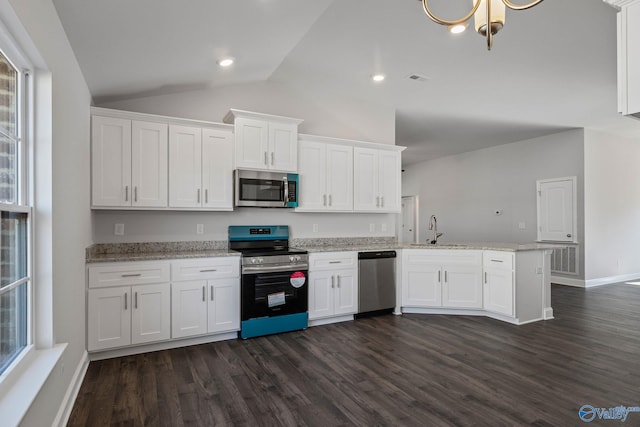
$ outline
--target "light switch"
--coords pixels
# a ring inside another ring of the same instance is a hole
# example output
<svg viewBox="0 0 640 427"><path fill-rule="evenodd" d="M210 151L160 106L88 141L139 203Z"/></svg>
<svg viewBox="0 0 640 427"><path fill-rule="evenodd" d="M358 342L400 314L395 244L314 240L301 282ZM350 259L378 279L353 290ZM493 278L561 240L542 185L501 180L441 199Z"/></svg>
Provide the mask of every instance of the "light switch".
<svg viewBox="0 0 640 427"><path fill-rule="evenodd" d="M114 229L114 234L117 235L121 236L124 235L124 224L120 223L116 223Z"/></svg>
<svg viewBox="0 0 640 427"><path fill-rule="evenodd" d="M196 233L200 235L204 234L204 225L202 224L197 224L196 231Z"/></svg>

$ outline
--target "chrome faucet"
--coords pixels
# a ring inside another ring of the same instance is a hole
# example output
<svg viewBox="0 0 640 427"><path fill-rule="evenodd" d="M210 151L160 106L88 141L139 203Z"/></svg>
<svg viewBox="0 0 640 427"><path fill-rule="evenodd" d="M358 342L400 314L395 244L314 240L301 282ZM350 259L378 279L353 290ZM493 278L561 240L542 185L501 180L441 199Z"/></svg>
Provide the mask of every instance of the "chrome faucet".
<svg viewBox="0 0 640 427"><path fill-rule="evenodd" d="M433 238L429 243L433 244L437 244L437 240L441 235L442 237L443 233L438 233L437 230L437 220L435 215L431 215L431 216L429 220L428 230L433 230L434 234L433 233Z"/></svg>

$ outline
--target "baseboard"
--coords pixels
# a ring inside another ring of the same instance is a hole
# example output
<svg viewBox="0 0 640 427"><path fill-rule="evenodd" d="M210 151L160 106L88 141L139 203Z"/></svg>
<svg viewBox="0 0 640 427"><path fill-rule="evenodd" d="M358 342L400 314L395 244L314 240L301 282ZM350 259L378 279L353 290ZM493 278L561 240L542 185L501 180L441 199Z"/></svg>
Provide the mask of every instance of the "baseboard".
<svg viewBox="0 0 640 427"><path fill-rule="evenodd" d="M636 280L640 278L640 273L629 274L623 275L613 276L602 278L586 280L585 287L589 288L594 287L610 284L628 281L632 280Z"/></svg>
<svg viewBox="0 0 640 427"><path fill-rule="evenodd" d="M567 278L569 277L550 275L550 282L553 284L557 284L567 286L579 287L583 288L587 286L585 286L585 280L581 279Z"/></svg>
<svg viewBox="0 0 640 427"><path fill-rule="evenodd" d="M65 427L68 422L75 402L89 365L89 359L88 354L85 350L77 367L55 418L51 426Z"/></svg>

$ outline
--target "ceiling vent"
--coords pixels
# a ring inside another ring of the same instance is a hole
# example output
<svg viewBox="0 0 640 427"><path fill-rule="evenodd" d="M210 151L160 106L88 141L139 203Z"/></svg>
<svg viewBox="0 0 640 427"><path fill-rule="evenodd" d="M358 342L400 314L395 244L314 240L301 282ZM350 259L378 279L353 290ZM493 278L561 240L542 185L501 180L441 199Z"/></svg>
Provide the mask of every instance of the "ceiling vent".
<svg viewBox="0 0 640 427"><path fill-rule="evenodd" d="M411 74L407 76L408 79L419 82L425 82L429 80L429 77L424 76L417 74Z"/></svg>

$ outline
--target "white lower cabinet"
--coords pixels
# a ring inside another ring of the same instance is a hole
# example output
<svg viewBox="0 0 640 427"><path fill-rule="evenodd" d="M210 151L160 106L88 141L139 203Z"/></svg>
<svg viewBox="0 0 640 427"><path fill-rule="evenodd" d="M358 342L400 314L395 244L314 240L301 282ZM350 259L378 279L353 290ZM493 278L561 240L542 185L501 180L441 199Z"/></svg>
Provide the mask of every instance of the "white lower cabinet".
<svg viewBox="0 0 640 427"><path fill-rule="evenodd" d="M172 310L172 337L177 338L216 333L237 331L240 327L240 294L239 257L224 257L219 258L176 261L172 263L172 281L171 288Z"/></svg>
<svg viewBox="0 0 640 427"><path fill-rule="evenodd" d="M311 253L309 259L309 319L314 320L355 314L357 310L358 283L357 268L357 252L336 252L334 253Z"/></svg>
<svg viewBox="0 0 640 427"><path fill-rule="evenodd" d="M495 251L485 251L483 260L484 270L484 306L485 310L510 316L514 316L514 287L515 283L514 278L514 254Z"/></svg>
<svg viewBox="0 0 640 427"><path fill-rule="evenodd" d="M402 269L402 306L422 308L437 307L460 308L482 308L483 303L482 290L482 252L466 250L462 251L454 250L410 249L403 250Z"/></svg>
<svg viewBox="0 0 640 427"><path fill-rule="evenodd" d="M94 351L166 340L170 339L170 286L168 283L88 289L88 351Z"/></svg>

